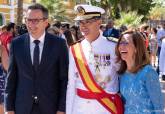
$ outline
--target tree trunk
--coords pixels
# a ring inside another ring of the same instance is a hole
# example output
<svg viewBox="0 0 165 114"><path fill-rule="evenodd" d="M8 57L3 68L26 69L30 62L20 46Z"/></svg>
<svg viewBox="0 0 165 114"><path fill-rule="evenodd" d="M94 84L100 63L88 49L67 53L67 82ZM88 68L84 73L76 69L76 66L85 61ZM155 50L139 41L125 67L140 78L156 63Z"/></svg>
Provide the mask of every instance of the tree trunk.
<svg viewBox="0 0 165 114"><path fill-rule="evenodd" d="M23 14L23 0L18 0L18 4L16 5L18 5L17 10L17 25L21 25L22 24Z"/></svg>

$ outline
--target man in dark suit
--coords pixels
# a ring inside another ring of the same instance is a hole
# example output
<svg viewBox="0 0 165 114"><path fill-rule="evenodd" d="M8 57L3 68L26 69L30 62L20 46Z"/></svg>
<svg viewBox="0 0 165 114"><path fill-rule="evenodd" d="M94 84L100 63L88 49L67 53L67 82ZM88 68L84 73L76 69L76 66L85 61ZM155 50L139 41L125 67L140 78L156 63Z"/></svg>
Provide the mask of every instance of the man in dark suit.
<svg viewBox="0 0 165 114"><path fill-rule="evenodd" d="M115 29L114 26L114 21L113 20L109 20L106 26L106 30L103 32L103 36L108 37L110 37L119 38L120 32L119 34L119 30Z"/></svg>
<svg viewBox="0 0 165 114"><path fill-rule="evenodd" d="M9 67L8 71L7 82L5 93L5 108L7 114L65 114L65 109L66 89L67 85L68 65L68 51L66 41L62 39L45 32L45 28L47 27L48 23L48 10L43 6L39 4L34 4L29 6L27 12L25 20L29 33L23 35L13 40L11 44L10 59Z"/></svg>

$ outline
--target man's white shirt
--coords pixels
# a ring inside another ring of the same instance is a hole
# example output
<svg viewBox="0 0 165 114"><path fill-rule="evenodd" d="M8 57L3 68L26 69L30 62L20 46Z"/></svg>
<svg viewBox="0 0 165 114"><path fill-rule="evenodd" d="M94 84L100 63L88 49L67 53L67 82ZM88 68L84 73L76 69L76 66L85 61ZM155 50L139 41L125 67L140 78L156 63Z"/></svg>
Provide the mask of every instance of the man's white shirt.
<svg viewBox="0 0 165 114"><path fill-rule="evenodd" d="M39 61L41 61L41 58L44 45L45 35L45 31L38 40L40 41L39 46L40 52L39 57ZM32 63L33 63L33 56L35 45L34 40L37 40L30 35L30 51Z"/></svg>

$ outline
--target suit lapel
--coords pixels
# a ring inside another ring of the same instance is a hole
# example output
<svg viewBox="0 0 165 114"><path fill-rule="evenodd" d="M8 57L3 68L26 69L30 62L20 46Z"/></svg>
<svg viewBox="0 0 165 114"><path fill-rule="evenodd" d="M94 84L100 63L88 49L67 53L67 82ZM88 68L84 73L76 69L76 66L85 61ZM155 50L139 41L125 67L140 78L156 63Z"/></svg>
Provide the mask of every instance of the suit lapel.
<svg viewBox="0 0 165 114"><path fill-rule="evenodd" d="M25 57L24 55L25 61L24 62L26 63L27 67L27 69L28 67L31 72L33 71L33 70L31 57L30 50L30 38L28 34L27 33L25 40L24 44L25 42L24 53Z"/></svg>
<svg viewBox="0 0 165 114"><path fill-rule="evenodd" d="M49 41L50 39L49 34L46 33L45 38L44 45L42 53L41 60L39 67L39 70L42 71L42 70L46 65L47 67L48 62L48 58L52 55L50 55L51 46L52 48L51 41Z"/></svg>

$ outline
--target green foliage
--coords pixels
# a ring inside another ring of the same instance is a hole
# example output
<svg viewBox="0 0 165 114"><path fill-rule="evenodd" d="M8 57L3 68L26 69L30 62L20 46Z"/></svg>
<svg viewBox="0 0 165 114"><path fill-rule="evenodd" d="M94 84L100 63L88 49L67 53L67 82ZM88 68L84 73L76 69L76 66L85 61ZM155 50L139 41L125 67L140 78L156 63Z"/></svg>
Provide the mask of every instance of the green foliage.
<svg viewBox="0 0 165 114"><path fill-rule="evenodd" d="M165 19L165 7L162 6L161 8L159 4L154 7L150 9L152 10L149 11L149 18L154 20L158 20Z"/></svg>
<svg viewBox="0 0 165 114"><path fill-rule="evenodd" d="M50 15L51 19L56 19L62 21L66 20L67 18L65 16L65 10L63 4L61 0L40 0L41 4L42 4L48 8L49 10Z"/></svg>
<svg viewBox="0 0 165 114"><path fill-rule="evenodd" d="M140 24L142 19L144 16L142 15L138 15L137 12L133 11L135 12L131 12L125 13L126 12L121 12L121 18L116 20L115 22L117 26L126 25L128 27L136 27Z"/></svg>
<svg viewBox="0 0 165 114"><path fill-rule="evenodd" d="M151 4L152 0L120 0L120 3L121 11L127 12L130 11L137 11L137 14L142 15L147 15L149 10L150 10L151 7L153 7L153 4Z"/></svg>
<svg viewBox="0 0 165 114"><path fill-rule="evenodd" d="M104 10L105 8L106 15L107 17L105 18L119 18L120 16L119 11L120 13L118 6L117 6L119 2L119 0L100 0L100 2L96 2L96 0L87 0L93 5L98 6L103 8Z"/></svg>
<svg viewBox="0 0 165 114"><path fill-rule="evenodd" d="M137 6L138 12L136 12L140 15L147 15L151 7L153 7L153 4L151 4L152 0L139 0L138 8Z"/></svg>
<svg viewBox="0 0 165 114"><path fill-rule="evenodd" d="M149 16L148 17L153 20L160 20L165 19L165 1L163 0L153 0L152 4L156 5L155 6L151 8L149 12Z"/></svg>
<svg viewBox="0 0 165 114"><path fill-rule="evenodd" d="M161 6L165 7L165 1L163 0L153 0L152 3L152 4L156 4L156 6L160 6L161 8Z"/></svg>
<svg viewBox="0 0 165 114"><path fill-rule="evenodd" d="M96 0L87 0L93 5L100 6L106 10L107 19L108 18L112 18L116 19L120 18L120 12L122 11L126 12L133 11L137 11L137 14L142 15L147 15L149 10L151 10L149 9L155 5L150 3L152 3L152 0L101 0L100 2L96 2Z"/></svg>

